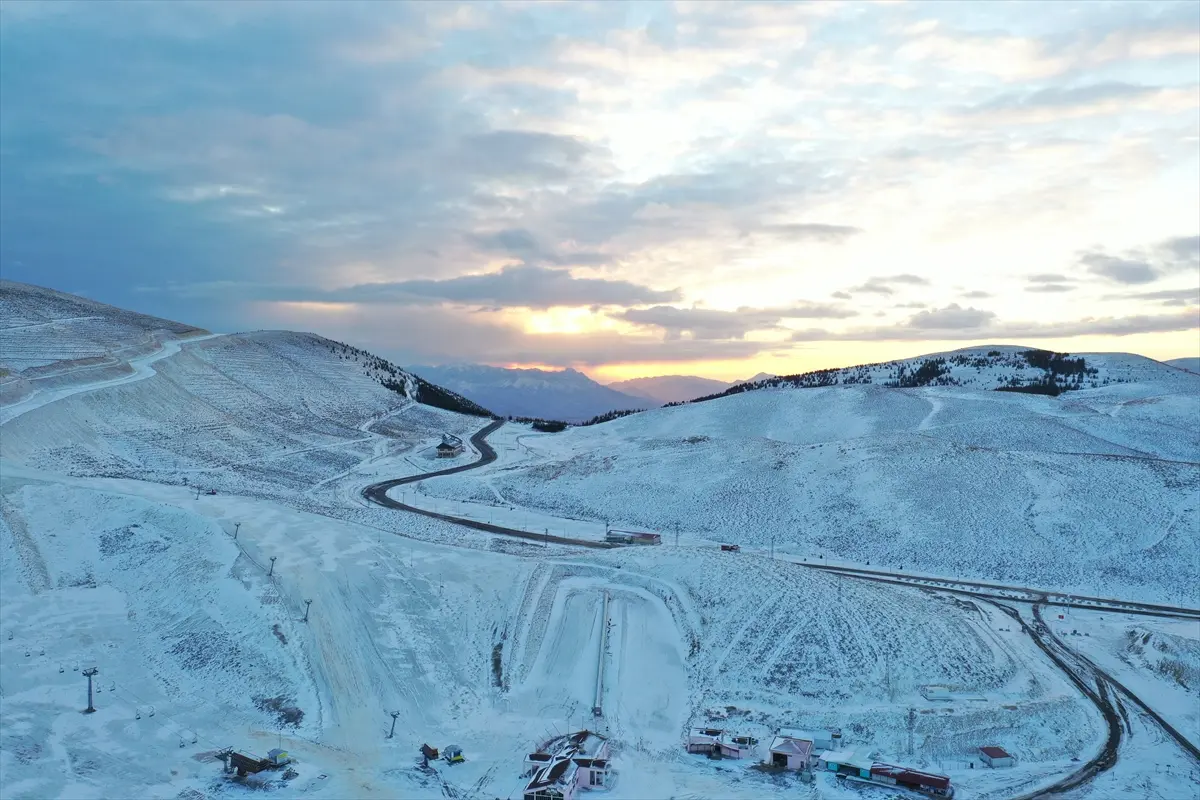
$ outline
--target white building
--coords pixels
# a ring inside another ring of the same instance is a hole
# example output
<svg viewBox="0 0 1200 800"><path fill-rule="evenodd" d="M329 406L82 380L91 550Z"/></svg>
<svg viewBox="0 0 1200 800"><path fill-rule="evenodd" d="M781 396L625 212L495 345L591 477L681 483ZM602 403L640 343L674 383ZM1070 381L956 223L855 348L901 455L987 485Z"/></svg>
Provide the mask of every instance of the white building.
<svg viewBox="0 0 1200 800"><path fill-rule="evenodd" d="M811 769L812 763L813 744L811 740L792 738L785 735L780 734L774 737L769 748L769 762L771 766L779 767L791 770L799 770L806 771Z"/></svg>
<svg viewBox="0 0 1200 800"><path fill-rule="evenodd" d="M985 746L979 748L981 760L988 766L993 768L1014 766L1014 758L1002 748L998 746Z"/></svg>
<svg viewBox="0 0 1200 800"><path fill-rule="evenodd" d="M808 730L785 728L778 731L778 736L787 737L792 739L805 740L812 742L814 752L819 752L827 750L838 750L842 744L842 736L840 731L822 730Z"/></svg>
<svg viewBox="0 0 1200 800"><path fill-rule="evenodd" d="M556 740L553 752L540 752L527 755L524 763L533 771L523 795L523 800L572 800L581 788L603 787L608 774L609 743L606 737L584 730Z"/></svg>
<svg viewBox="0 0 1200 800"><path fill-rule="evenodd" d="M699 727L690 729L687 746L687 753L715 754L720 757L739 759L745 758L753 753L757 740L748 736L732 735L722 729Z"/></svg>
<svg viewBox="0 0 1200 800"><path fill-rule="evenodd" d="M709 753L718 748L724 732L722 729L710 728L693 728L689 733L687 752L692 753Z"/></svg>

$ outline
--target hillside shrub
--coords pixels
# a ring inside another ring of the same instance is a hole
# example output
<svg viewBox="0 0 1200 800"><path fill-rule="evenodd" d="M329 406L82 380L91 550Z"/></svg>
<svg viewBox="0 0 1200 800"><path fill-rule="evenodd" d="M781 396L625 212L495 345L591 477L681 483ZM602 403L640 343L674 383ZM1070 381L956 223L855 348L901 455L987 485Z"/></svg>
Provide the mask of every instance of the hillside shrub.
<svg viewBox="0 0 1200 800"><path fill-rule="evenodd" d="M581 423L580 426L587 426L599 424L621 418L633 414L640 413L643 409L626 409L624 410L614 410L594 417Z"/></svg>

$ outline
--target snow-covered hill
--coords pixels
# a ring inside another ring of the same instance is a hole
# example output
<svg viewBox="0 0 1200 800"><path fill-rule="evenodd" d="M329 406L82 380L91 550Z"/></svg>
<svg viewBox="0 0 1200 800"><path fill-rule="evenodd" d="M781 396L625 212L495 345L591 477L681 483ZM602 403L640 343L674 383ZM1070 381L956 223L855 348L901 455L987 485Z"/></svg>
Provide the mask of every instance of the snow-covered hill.
<svg viewBox="0 0 1200 800"><path fill-rule="evenodd" d="M723 392L699 400L770 388L809 388L844 385L876 385L894 388L910 388L922 386L956 386L983 389L996 389L1055 394L1064 391L1099 387L1117 383L1179 380L1162 363L1140 356L1122 353L1057 353L1035 348L1007 345L989 345L885 362L822 370L787 376L768 377L735 385Z"/></svg>
<svg viewBox="0 0 1200 800"><path fill-rule="evenodd" d="M849 747L951 775L962 800L1000 800L1046 785L1095 755L1106 729L1096 710L999 607L927 589L850 581L753 552L723 553L697 535L867 553L990 574L1041 575L1030 565L1051 564L1050 577L1085 584L1095 573L1114 594L1136 581L1152 596L1168 577L1189 588L1186 548L1195 553L1194 465L1177 463L1197 450L1195 382L1116 384L1053 398L944 387L898 390L873 385L751 392L545 436L511 423L495 435L499 459L488 472L433 479L407 490L532 506L640 525L685 524L683 545L594 551L516 541L362 503L363 485L474 459L438 459L431 449L444 432L465 437L489 421L412 401L429 390L419 379L373 356L310 334L261 332L174 341L131 361L131 374L64 387L3 417L0 445L0 795L7 797L234 797L262 787L277 797L521 797L525 754L566 728L600 728L613 742L611 800L675 797L855 797L860 793L823 774L812 783L684 753L686 726L711 722L766 740L780 725L841 728ZM1105 775L1104 795L1177 797L1189 763L1168 743L1134 728L1138 750ZM215 755L225 747L260 756L280 745L296 759L294 778L272 771L240 784L222 776ZM1001 743L1020 759L1012 771L970 768L980 743ZM467 762L422 769L414 756L422 743L463 746ZM1195 671L1194 635L1172 627L1169 670ZM971 698L945 703L922 698L922 683L951 683ZM88 666L96 666L95 714L83 714ZM1091 629L1103 647L1129 623ZM1172 700L1191 702L1194 691L1172 689Z"/></svg>
<svg viewBox="0 0 1200 800"><path fill-rule="evenodd" d="M694 376L684 376L672 375L629 379L608 384L609 388L631 395L648 399L659 405L689 400L723 391L732 384L721 381Z"/></svg>
<svg viewBox="0 0 1200 800"><path fill-rule="evenodd" d="M29 397L37 392L57 389L74 384L121 377L132 373L130 361L157 351L167 342L205 335L207 331L187 325L120 309L90 300L41 287L0 279L0 404L10 404Z"/></svg>
<svg viewBox="0 0 1200 800"><path fill-rule="evenodd" d="M1200 378L1138 356L1088 356L1100 380L1147 380L1068 392L1056 397L978 390L958 386L891 389L873 383L808 389L760 389L706 402L645 412L600 425L527 442L541 458L528 466L430 484L440 493L467 498L480 495L470 482L483 481L506 502L564 516L664 531L683 530L711 539L766 546L772 541L799 554L1063 588L1109 591L1167 601L1184 585L1196 603L1193 555L1200 547ZM960 379L975 377L970 366Z"/></svg>
<svg viewBox="0 0 1200 800"><path fill-rule="evenodd" d="M658 404L601 385L576 370L548 371L536 369L509 369L478 365L448 365L444 366L414 366L407 369L431 382L448 388L503 416L548 419L572 422L582 422L609 411L646 408Z"/></svg>
<svg viewBox="0 0 1200 800"><path fill-rule="evenodd" d="M1165 363L1178 368L1187 370L1196 373L1200 373L1200 358L1194 357L1184 358L1170 359L1164 362Z"/></svg>

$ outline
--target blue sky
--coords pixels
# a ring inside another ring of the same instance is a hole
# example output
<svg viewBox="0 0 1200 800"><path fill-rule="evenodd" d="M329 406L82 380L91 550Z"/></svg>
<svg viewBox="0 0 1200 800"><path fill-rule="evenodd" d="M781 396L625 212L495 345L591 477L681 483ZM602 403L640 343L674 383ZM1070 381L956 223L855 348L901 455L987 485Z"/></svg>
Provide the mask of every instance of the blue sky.
<svg viewBox="0 0 1200 800"><path fill-rule="evenodd" d="M266 328L312 329L406 363L476 361L502 365L575 366L603 378L678 372L737 378L762 370L779 373L981 343L1025 343L1067 350L1132 350L1163 358L1200 353L1200 4L1135 3L337 3L3 3L0 7L0 273L221 331Z"/></svg>

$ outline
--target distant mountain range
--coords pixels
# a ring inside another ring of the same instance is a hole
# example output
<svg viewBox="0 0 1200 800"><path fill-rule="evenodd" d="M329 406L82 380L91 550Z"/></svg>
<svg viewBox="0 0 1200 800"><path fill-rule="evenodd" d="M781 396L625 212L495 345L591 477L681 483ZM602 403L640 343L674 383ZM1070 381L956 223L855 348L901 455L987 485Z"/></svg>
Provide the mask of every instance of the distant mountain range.
<svg viewBox="0 0 1200 800"><path fill-rule="evenodd" d="M407 369L426 380L464 396L502 416L525 417L581 422L613 410L642 409L658 406L660 402L626 393L601 385L576 370L549 371L536 369L510 369L479 365L444 365L440 366L412 366Z"/></svg>
<svg viewBox="0 0 1200 800"><path fill-rule="evenodd" d="M607 384L609 388L628 394L652 400L659 404L685 401L712 394L721 392L735 385L763 380L776 377L766 373L761 373L744 381L727 382L696 376L684 376L674 375L636 378Z"/></svg>
<svg viewBox="0 0 1200 800"><path fill-rule="evenodd" d="M636 378L607 384L609 388L631 395L650 400L660 405L668 403L693 399L705 395L723 391L731 385L726 382L694 376L673 376L663 376Z"/></svg>

